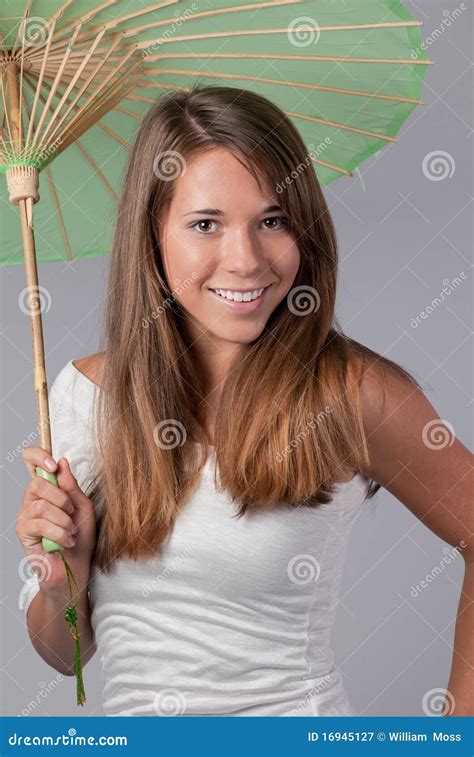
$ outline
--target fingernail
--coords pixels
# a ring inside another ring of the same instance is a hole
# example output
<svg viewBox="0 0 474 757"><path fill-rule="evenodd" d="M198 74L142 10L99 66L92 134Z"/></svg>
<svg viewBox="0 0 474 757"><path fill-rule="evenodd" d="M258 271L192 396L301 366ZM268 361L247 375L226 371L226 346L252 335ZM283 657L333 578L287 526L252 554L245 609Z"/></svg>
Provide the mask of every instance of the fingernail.
<svg viewBox="0 0 474 757"><path fill-rule="evenodd" d="M70 546L74 546L76 542L74 541L76 540L71 537L70 536L67 540L67 544Z"/></svg>
<svg viewBox="0 0 474 757"><path fill-rule="evenodd" d="M76 533L78 529L77 526L74 525L71 529L71 533L74 534Z"/></svg>
<svg viewBox="0 0 474 757"><path fill-rule="evenodd" d="M55 469L56 465L55 461L51 458L46 458L45 460L45 464L47 468L51 471L52 471Z"/></svg>

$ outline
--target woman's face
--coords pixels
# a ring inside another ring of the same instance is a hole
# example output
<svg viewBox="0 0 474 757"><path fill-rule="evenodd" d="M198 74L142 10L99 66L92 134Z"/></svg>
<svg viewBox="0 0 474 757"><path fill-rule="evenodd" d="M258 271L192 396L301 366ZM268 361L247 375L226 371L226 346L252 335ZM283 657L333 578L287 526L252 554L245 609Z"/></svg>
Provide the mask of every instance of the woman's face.
<svg viewBox="0 0 474 757"><path fill-rule="evenodd" d="M279 207L275 194L262 191L254 177L229 151L222 148L214 148L189 159L182 174L175 180L174 195L163 222L160 238L164 266L170 290L188 315L187 324L192 340L208 339L222 347L251 342L260 335L271 313L292 287L299 267L300 253L288 227L288 222ZM254 301L247 301L256 291L260 294ZM215 291L226 292L225 298ZM229 299L235 295L239 301Z"/></svg>

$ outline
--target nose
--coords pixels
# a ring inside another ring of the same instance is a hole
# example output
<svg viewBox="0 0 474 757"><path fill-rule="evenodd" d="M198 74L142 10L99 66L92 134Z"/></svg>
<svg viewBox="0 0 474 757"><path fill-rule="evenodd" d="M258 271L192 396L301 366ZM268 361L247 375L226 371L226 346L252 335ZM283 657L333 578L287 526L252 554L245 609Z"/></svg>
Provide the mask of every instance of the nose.
<svg viewBox="0 0 474 757"><path fill-rule="evenodd" d="M263 271L266 267L266 263L263 246L260 240L246 227L244 226L233 230L230 235L224 238L221 254L221 264L224 269L230 273L235 273L243 276L255 278L256 274Z"/></svg>

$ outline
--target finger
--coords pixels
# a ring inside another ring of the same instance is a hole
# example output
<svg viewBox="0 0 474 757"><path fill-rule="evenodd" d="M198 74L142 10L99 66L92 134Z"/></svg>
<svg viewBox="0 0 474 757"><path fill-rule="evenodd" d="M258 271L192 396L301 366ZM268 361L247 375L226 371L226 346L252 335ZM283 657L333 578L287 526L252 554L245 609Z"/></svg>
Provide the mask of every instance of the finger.
<svg viewBox="0 0 474 757"><path fill-rule="evenodd" d="M43 499L49 501L58 507L71 513L75 511L69 495L58 487L40 476L35 476L29 483L26 488L26 498L35 499Z"/></svg>
<svg viewBox="0 0 474 757"><path fill-rule="evenodd" d="M80 487L75 476L73 474L68 461L67 458L61 458L58 462L58 484L60 488L66 492L75 508L82 509L85 505L89 506L89 500Z"/></svg>
<svg viewBox="0 0 474 757"><path fill-rule="evenodd" d="M62 528L71 534L76 532L77 529L71 517L51 503L40 499L32 502L28 511L27 517L31 519L43 518Z"/></svg>
<svg viewBox="0 0 474 757"><path fill-rule="evenodd" d="M54 541L66 547L74 546L75 540L66 530L58 526L43 518L30 519L28 530L29 531L28 535L33 536L38 538L45 537Z"/></svg>
<svg viewBox="0 0 474 757"><path fill-rule="evenodd" d="M57 468L57 463L46 449L36 446L31 446L31 445L22 450L22 458L29 472L32 476L36 476L35 468L38 466L44 470L50 472L55 472Z"/></svg>

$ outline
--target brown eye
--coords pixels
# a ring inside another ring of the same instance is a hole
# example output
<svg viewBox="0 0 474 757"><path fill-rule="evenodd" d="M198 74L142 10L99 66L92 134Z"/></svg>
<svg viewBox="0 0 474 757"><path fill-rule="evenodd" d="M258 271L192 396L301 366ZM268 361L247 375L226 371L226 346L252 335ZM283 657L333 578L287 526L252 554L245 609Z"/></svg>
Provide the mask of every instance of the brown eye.
<svg viewBox="0 0 474 757"><path fill-rule="evenodd" d="M197 233L202 232L203 234L207 234L212 228L213 221L209 219L203 219L196 222L196 223L191 226L195 229L199 232Z"/></svg>
<svg viewBox="0 0 474 757"><path fill-rule="evenodd" d="M274 222L279 222L283 225L279 226L266 226L271 230L288 227L288 219L284 216L280 216L282 217L270 217L266 219L264 219L264 223L269 222L267 221Z"/></svg>

